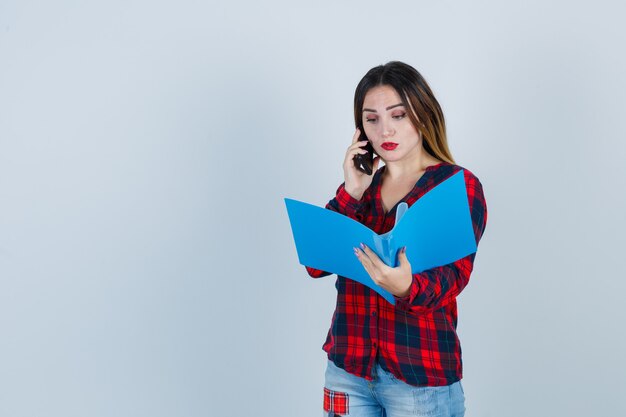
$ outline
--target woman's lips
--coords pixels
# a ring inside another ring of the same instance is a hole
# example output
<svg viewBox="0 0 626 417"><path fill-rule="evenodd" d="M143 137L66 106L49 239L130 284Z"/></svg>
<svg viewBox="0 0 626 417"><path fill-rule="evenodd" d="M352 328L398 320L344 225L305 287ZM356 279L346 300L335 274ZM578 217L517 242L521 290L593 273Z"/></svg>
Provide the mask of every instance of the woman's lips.
<svg viewBox="0 0 626 417"><path fill-rule="evenodd" d="M386 142L382 144L381 147L386 150L392 150L396 148L398 144L396 143L390 142Z"/></svg>

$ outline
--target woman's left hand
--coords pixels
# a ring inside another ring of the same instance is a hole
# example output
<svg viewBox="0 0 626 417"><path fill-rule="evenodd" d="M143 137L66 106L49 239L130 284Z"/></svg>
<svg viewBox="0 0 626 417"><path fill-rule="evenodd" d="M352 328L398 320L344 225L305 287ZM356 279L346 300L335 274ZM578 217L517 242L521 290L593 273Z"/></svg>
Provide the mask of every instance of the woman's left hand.
<svg viewBox="0 0 626 417"><path fill-rule="evenodd" d="M361 243L361 248L354 248L355 254L374 282L397 297L404 297L409 294L412 280L411 266L407 258L405 248L398 252L399 265L394 268L387 266L378 256L378 255L365 245Z"/></svg>

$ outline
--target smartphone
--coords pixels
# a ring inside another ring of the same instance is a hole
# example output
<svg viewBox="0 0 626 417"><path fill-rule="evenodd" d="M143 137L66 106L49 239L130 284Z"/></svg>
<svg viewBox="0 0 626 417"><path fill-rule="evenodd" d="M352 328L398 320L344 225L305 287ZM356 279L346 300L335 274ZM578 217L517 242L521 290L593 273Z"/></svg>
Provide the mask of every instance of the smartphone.
<svg viewBox="0 0 626 417"><path fill-rule="evenodd" d="M361 133L358 141L366 141L369 143L367 145L360 148L367 150L367 153L363 154L359 154L355 155L353 159L355 166L359 171L363 172L368 175L372 174L373 165L374 153L372 145L369 141L362 129L361 127Z"/></svg>

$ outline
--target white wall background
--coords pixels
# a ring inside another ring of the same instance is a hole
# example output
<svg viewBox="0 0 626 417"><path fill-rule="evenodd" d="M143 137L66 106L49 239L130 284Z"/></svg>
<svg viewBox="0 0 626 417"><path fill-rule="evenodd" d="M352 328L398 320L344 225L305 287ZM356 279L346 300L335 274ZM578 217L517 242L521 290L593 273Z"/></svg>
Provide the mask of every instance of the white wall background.
<svg viewBox="0 0 626 417"><path fill-rule="evenodd" d="M457 163L477 174L484 186L490 216L470 284L459 298L459 331L463 348L467 416L626 416L626 339L623 309L626 189L626 102L625 7L619 1L458 1L228 2L127 0L99 2L1 0L0 5L0 416L320 416L325 356L321 349L334 307L334 276L314 281L298 263L283 198L295 198L324 206L343 179L342 162L353 133L352 102L355 86L368 69L393 59L407 62L424 74L441 103L447 119L450 146Z"/></svg>

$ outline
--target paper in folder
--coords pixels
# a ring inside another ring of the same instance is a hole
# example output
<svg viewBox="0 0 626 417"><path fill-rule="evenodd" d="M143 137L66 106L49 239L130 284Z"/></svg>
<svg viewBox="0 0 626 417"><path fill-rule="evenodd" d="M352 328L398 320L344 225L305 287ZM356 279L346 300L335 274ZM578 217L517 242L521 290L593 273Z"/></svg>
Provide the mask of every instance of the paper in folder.
<svg viewBox="0 0 626 417"><path fill-rule="evenodd" d="M300 264L353 279L375 290L389 302L395 304L393 295L375 283L354 254L353 247L359 247L360 241L372 249L389 267L397 267L397 251L406 245L406 252L413 274L453 262L475 252L477 248L473 229L463 171L461 170L426 193L409 208L404 201L397 206L395 226L389 232L380 235L357 221L334 211L292 199L284 198Z"/></svg>

